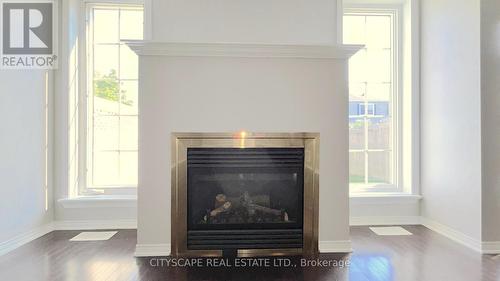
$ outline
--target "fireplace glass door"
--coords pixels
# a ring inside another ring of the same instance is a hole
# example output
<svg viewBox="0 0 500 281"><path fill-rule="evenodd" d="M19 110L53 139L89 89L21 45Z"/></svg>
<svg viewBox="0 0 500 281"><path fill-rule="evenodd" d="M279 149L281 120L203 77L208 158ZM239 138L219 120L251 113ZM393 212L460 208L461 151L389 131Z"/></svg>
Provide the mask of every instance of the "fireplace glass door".
<svg viewBox="0 0 500 281"><path fill-rule="evenodd" d="M188 204L188 249L263 248L282 248L293 247L300 248L302 244L304 176L304 148L188 148L187 192Z"/></svg>

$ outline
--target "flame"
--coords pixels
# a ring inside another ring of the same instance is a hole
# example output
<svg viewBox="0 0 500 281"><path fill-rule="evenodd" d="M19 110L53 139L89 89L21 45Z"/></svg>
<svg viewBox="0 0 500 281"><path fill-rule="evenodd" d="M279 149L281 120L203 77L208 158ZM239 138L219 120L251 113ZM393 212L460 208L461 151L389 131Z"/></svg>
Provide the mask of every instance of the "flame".
<svg viewBox="0 0 500 281"><path fill-rule="evenodd" d="M239 133L240 141L240 148L245 148L245 140L247 136L247 132L246 131L242 131Z"/></svg>

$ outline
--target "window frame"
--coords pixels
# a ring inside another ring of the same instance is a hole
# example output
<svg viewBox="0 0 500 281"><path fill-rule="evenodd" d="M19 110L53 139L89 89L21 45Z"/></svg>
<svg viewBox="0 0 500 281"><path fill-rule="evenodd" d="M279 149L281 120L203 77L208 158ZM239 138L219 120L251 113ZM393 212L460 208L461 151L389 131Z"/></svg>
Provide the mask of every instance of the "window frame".
<svg viewBox="0 0 500 281"><path fill-rule="evenodd" d="M79 119L77 123L79 127L78 154L79 161L78 162L78 187L77 194L81 196L108 195L114 196L115 195L137 195L137 185L130 186L122 185L98 186L92 186L88 184L89 175L88 156L92 151L87 142L90 129L88 124L90 101L90 96L93 83L93 77L91 60L93 52L92 46L93 41L88 39L89 33L91 29L91 9L98 7L134 7L142 6L144 15L144 22L143 37L145 41L150 35L150 25L146 22L147 8L150 0L86 0L81 2L80 9L79 40L79 50L76 50L78 57L79 73L78 77L79 81L79 101L80 107L77 114Z"/></svg>
<svg viewBox="0 0 500 281"><path fill-rule="evenodd" d="M403 114L402 110L403 106L402 102L403 88L403 68L402 64L403 58L403 13L401 5L375 5L352 5L344 6L343 13L343 17L347 15L390 15L393 19L392 27L393 31L392 48L394 52L391 57L392 63L391 79L392 87L392 104L390 108L392 113L392 150L392 180L393 184L383 184L349 183L349 190L350 194L378 193L402 193L405 191L403 187L403 169L402 165L403 161L402 145L403 137ZM354 152L365 152L365 148L361 149L349 149L349 153ZM368 165L365 160L365 175L368 171Z"/></svg>

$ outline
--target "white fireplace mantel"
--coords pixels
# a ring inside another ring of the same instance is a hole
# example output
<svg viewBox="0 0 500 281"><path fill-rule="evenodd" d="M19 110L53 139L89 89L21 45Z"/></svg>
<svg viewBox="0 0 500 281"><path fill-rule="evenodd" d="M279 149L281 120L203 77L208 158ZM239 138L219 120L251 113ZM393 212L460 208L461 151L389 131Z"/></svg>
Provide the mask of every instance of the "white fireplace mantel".
<svg viewBox="0 0 500 281"><path fill-rule="evenodd" d="M347 59L361 49L363 45L286 45L264 44L218 43L189 43L167 42L133 40L135 41L125 41L132 50L139 55L146 56L161 56L184 57L236 57L259 58L298 58L321 59Z"/></svg>

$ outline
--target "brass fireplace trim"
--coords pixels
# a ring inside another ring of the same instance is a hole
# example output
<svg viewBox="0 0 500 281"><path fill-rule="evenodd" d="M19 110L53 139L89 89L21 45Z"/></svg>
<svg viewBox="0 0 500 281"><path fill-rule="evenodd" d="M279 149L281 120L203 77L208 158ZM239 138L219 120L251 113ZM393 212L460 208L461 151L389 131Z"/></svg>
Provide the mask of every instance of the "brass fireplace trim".
<svg viewBox="0 0 500 281"><path fill-rule="evenodd" d="M172 133L171 146L172 151L171 181L171 252L173 256L184 257L196 256L201 257L215 257L222 256L222 250L188 250L187 245L187 148L200 147L233 148L298 147L303 147L305 152L304 169L304 179L303 248L285 249L244 249L238 250L238 257L262 256L295 255L314 256L318 254L318 222L319 200L319 133L255 133L239 132L237 133Z"/></svg>

